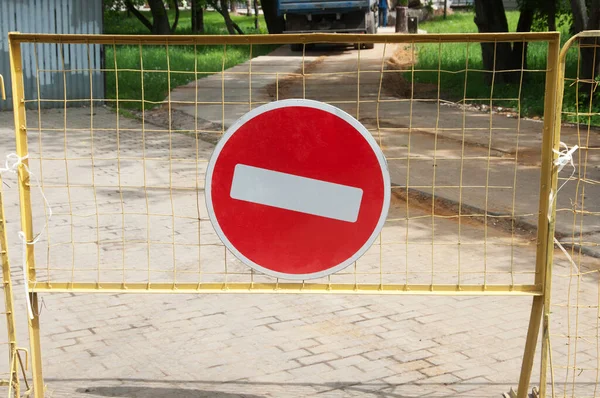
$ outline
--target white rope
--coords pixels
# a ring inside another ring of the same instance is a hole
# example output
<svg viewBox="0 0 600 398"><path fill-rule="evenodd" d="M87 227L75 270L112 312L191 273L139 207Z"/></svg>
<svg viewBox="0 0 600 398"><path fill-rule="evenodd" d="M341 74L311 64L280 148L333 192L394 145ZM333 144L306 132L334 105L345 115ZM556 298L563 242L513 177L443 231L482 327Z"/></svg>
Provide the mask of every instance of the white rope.
<svg viewBox="0 0 600 398"><path fill-rule="evenodd" d="M5 162L5 166L2 168L0 168L0 174L3 174L5 172L9 172L13 174L16 174L19 165L23 164L22 161L28 158L28 154L23 157L19 157L16 153L11 153L6 156ZM11 160L13 160L12 164Z"/></svg>
<svg viewBox="0 0 600 398"><path fill-rule="evenodd" d="M19 230L18 236L22 243L22 261L24 284L25 294L29 318L32 319L34 318L29 292L28 283L29 285L27 265L27 245L35 245L41 238L43 230L48 226L48 223L52 216L52 210L37 177L29 168L23 161L28 158L29 154L21 157L15 153L11 153L6 156L4 167L0 168L0 174L7 172L9 173L16 174L18 170L19 166L21 166L25 169L29 176L29 177L34 179L43 199L48 212L48 216L45 224L40 233L36 235L32 241L28 242L24 232Z"/></svg>
<svg viewBox="0 0 600 398"><path fill-rule="evenodd" d="M580 274L579 269L577 265L564 247L555 236L554 238L554 242L563 253L566 257L570 263L575 269L576 270L576 274L579 275Z"/></svg>

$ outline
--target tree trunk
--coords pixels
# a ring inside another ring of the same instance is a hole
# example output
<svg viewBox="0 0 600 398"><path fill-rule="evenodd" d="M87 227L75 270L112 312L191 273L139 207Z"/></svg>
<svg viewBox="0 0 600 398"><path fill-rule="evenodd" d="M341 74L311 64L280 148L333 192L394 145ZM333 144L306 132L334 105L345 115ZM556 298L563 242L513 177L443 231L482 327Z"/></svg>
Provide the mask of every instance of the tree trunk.
<svg viewBox="0 0 600 398"><path fill-rule="evenodd" d="M584 0L571 0L571 5L573 16L573 24L575 32L573 33L578 33L586 29L587 21L587 8Z"/></svg>
<svg viewBox="0 0 600 398"><path fill-rule="evenodd" d="M548 20L548 30L551 31L555 31L557 30L556 21L556 2L555 0L551 0L548 4L547 16Z"/></svg>
<svg viewBox="0 0 600 398"><path fill-rule="evenodd" d="M495 33L508 32L508 24L502 0L475 0L475 22L480 33ZM483 63L486 70L493 71L501 71L511 69L512 45L507 42L499 42L497 43L481 43ZM503 73L496 73L493 81L500 83L507 83L514 80L513 74ZM490 73L486 79L491 83L492 77Z"/></svg>
<svg viewBox="0 0 600 398"><path fill-rule="evenodd" d="M153 24L141 13L137 10L132 2L132 0L124 0L124 4L129 12L136 16L137 19L152 32L153 32Z"/></svg>
<svg viewBox="0 0 600 398"><path fill-rule="evenodd" d="M597 38L586 38L580 40L580 48L581 64L580 79L584 80L580 89L581 92L590 94L590 100L592 95L595 90L595 78L599 75L600 61L600 53L598 53L598 47L599 43ZM589 10L589 15L585 24L585 30L596 30L600 28L600 0L593 0L590 5ZM573 10L573 11L575 20L575 10Z"/></svg>
<svg viewBox="0 0 600 398"><path fill-rule="evenodd" d="M229 11L228 5L228 0L207 0L207 3L211 5L223 18L228 32L230 34L236 34L236 32L240 34L244 34L243 30L232 20Z"/></svg>
<svg viewBox="0 0 600 398"><path fill-rule="evenodd" d="M589 9L589 17L586 29L591 30L598 30L600 27L600 0L592 0Z"/></svg>
<svg viewBox="0 0 600 398"><path fill-rule="evenodd" d="M200 0L191 0L191 11L192 33L195 34L199 34L204 33L203 12L202 4L200 4Z"/></svg>
<svg viewBox="0 0 600 398"><path fill-rule="evenodd" d="M172 0L169 7L170 9L172 5L175 9L175 17L174 22L170 29L171 33L174 33L177 27L179 20L180 12L179 7L178 0Z"/></svg>
<svg viewBox="0 0 600 398"><path fill-rule="evenodd" d="M237 11L237 4L235 0L230 0L230 11L235 14Z"/></svg>
<svg viewBox="0 0 600 398"><path fill-rule="evenodd" d="M511 69L518 70L522 70L527 69L527 58L528 42L515 42L513 45L512 54L513 54L511 58L513 62ZM520 13L517 28L517 32L530 32L533 24L535 12L530 8L523 8ZM520 80L520 71L515 73L513 79Z"/></svg>
<svg viewBox="0 0 600 398"><path fill-rule="evenodd" d="M276 34L283 33L285 26L285 21L283 16L277 16L277 0L261 0L262 9L264 14L265 21L267 25L268 32L271 34Z"/></svg>
<svg viewBox="0 0 600 398"><path fill-rule="evenodd" d="M252 0L246 0L246 16L251 16L252 14Z"/></svg>
<svg viewBox="0 0 600 398"><path fill-rule="evenodd" d="M165 8L163 0L148 0L148 1L153 19L152 28L152 34L167 35L171 33L171 29L168 18L168 14Z"/></svg>
<svg viewBox="0 0 600 398"><path fill-rule="evenodd" d="M260 29L259 18L259 11L258 0L253 0L254 12L254 26L256 30Z"/></svg>
<svg viewBox="0 0 600 398"><path fill-rule="evenodd" d="M223 16L226 26L227 30L229 34L236 34L236 31L241 34L243 34L243 32L235 22L233 22L230 16L228 6L228 0L220 0L220 8L215 9Z"/></svg>

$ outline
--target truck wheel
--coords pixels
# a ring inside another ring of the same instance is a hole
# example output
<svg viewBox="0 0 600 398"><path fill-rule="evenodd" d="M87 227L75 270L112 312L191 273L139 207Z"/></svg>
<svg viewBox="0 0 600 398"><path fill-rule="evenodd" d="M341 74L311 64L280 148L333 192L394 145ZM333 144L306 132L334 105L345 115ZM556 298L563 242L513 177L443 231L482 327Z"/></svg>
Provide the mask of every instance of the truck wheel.
<svg viewBox="0 0 600 398"><path fill-rule="evenodd" d="M373 12L370 12L368 17L367 20L367 34L376 34L377 29L376 24L375 17ZM374 47L374 43L367 43L363 45L365 49L373 49Z"/></svg>
<svg viewBox="0 0 600 398"><path fill-rule="evenodd" d="M290 47L291 51L296 52L301 52L303 50L303 46L302 44L298 44L294 43L295 44L290 44Z"/></svg>

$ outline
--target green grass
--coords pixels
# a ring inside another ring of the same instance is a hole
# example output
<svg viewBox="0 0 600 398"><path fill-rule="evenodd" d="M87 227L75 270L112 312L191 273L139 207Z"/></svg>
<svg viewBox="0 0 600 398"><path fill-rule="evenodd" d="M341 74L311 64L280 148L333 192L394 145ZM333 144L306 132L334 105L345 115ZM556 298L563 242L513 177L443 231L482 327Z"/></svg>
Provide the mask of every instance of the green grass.
<svg viewBox="0 0 600 398"><path fill-rule="evenodd" d="M547 51L547 43L530 43L528 47L527 69L532 71L523 74L523 83L520 91L520 84L501 84L497 82L490 84L490 73L483 70L481 48L478 43L441 44L418 45L417 50L417 69L426 71L415 73L415 82L440 85L440 95L446 99L457 101L467 98L469 102L490 104L490 98L494 99L491 105L512 108L519 111L522 116L542 116L544 107L545 75ZM475 15L471 12L457 12L446 19L438 18L422 23L420 27L430 33L478 33L473 19ZM515 31L520 12L512 11L506 13L510 31ZM576 70L576 60L568 59L569 74ZM568 37L568 27L562 26L563 43ZM519 110L517 98L522 99ZM438 74L438 67L444 71Z"/></svg>
<svg viewBox="0 0 600 398"><path fill-rule="evenodd" d="M252 47L252 55L249 45L227 46L226 53L223 45L215 46L200 45L196 46L169 46L167 58L166 46L128 46L106 46L105 53L106 81L106 98L117 99L117 75L119 108L138 110L149 109L156 106L165 99L169 91L196 79L221 71L223 67L228 68L244 62L254 57L266 54L272 51L277 46L259 45ZM105 33L122 34L149 34L148 30L135 17L127 18L124 13L108 13L105 17ZM222 16L215 12L205 12L204 19L206 34L227 34ZM191 34L191 23L189 11L182 11L176 34ZM248 33L266 33L262 30L258 32L253 29L253 17L239 16L231 17ZM261 17L261 28L266 26ZM140 72L143 63L144 73Z"/></svg>

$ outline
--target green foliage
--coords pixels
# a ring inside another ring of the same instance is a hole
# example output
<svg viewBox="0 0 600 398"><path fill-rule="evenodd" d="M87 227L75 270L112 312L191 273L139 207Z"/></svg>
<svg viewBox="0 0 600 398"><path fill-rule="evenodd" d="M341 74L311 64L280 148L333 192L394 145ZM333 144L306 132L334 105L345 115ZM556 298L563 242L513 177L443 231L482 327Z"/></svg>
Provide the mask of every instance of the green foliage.
<svg viewBox="0 0 600 398"><path fill-rule="evenodd" d="M530 7L535 9L535 13L532 31L540 32L548 30L548 14L550 5L554 2L556 22L556 26L570 27L572 24L572 15L570 3L566 0L521 0L519 3L520 7Z"/></svg>
<svg viewBox="0 0 600 398"><path fill-rule="evenodd" d="M427 0L427 2L425 6L425 8L429 14L433 14L434 9L433 8L433 0Z"/></svg>
<svg viewBox="0 0 600 398"><path fill-rule="evenodd" d="M115 12L117 13L125 8L124 0L103 0L103 5L105 12ZM132 0L132 3L137 6L142 6L145 4L145 0Z"/></svg>

